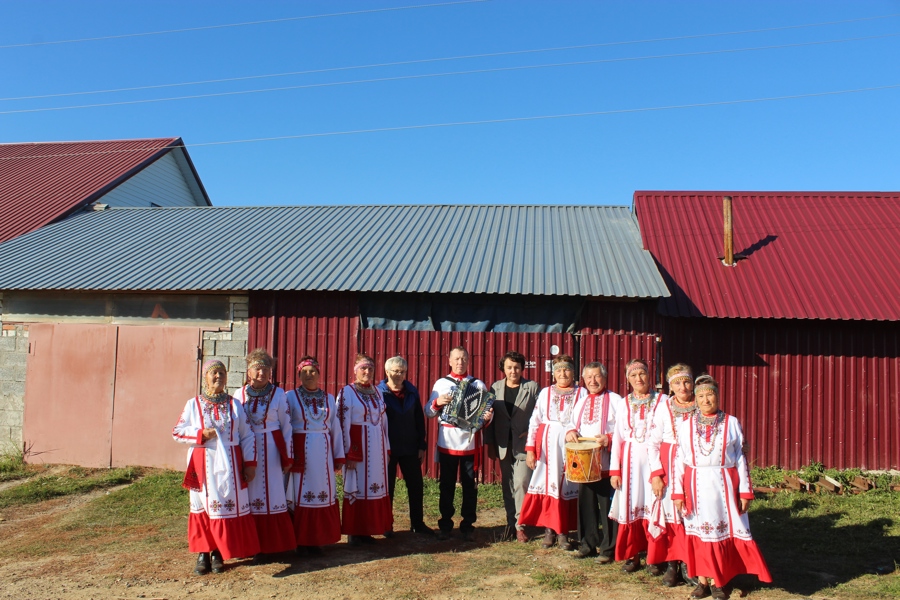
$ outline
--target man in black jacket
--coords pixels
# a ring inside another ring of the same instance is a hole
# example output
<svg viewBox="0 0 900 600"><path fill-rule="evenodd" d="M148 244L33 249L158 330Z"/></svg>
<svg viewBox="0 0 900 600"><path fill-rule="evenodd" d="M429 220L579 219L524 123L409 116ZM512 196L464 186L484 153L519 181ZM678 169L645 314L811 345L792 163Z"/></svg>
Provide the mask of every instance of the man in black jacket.
<svg viewBox="0 0 900 600"><path fill-rule="evenodd" d="M421 468L426 452L426 432L424 415L419 392L406 378L408 367L407 361L398 355L387 360L385 364L386 379L379 383L378 388L384 398L388 420L388 431L390 447L390 457L388 467L388 479L389 495L393 503L397 467L399 466L408 490L411 529L416 533L433 534L433 530L425 525L423 518L423 478ZM386 536L390 537L393 532L386 532Z"/></svg>

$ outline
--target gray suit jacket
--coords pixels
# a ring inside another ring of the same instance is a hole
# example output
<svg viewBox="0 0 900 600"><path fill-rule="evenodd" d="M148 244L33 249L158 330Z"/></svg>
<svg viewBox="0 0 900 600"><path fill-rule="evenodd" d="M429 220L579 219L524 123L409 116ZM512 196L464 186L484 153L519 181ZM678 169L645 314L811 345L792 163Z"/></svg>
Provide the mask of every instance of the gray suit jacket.
<svg viewBox="0 0 900 600"><path fill-rule="evenodd" d="M540 389L536 382L524 379L520 382L520 388L511 415L507 414L506 408L500 404L505 402L504 398L505 390L505 378L492 384L492 391L496 397L493 418L490 424L484 431L484 443L497 447L499 459L504 459L508 452L512 452L515 458L524 459L526 454L526 435L520 438L520 434L527 434L529 423ZM508 448L510 435L512 431L512 448Z"/></svg>

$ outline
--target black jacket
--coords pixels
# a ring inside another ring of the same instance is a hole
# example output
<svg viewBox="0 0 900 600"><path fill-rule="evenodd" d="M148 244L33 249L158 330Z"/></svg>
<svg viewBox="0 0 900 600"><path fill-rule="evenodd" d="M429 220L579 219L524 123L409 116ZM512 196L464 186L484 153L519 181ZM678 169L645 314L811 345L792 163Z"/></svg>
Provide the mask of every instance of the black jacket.
<svg viewBox="0 0 900 600"><path fill-rule="evenodd" d="M389 388L385 379L377 385L385 401L388 423L388 434L392 458L417 455L419 450L427 450L425 420L421 400L418 390L408 381L403 381L404 395L403 399L398 398Z"/></svg>

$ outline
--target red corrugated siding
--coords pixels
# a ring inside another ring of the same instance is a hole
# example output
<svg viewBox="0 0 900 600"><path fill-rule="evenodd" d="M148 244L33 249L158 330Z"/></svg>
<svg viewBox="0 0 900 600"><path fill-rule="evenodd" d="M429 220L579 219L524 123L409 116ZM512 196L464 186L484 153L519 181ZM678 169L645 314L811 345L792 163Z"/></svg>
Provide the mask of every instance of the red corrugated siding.
<svg viewBox="0 0 900 600"><path fill-rule="evenodd" d="M661 313L669 316L900 321L900 246L895 242L900 225L900 193L642 192L634 193L634 204L644 245L655 258L672 296L660 301ZM734 251L747 256L733 267L725 267L719 258L723 255L723 195L733 197Z"/></svg>
<svg viewBox="0 0 900 600"><path fill-rule="evenodd" d="M653 383L660 381L657 345L657 339L656 335L631 334L587 334L581 336L580 346L581 360L581 366L594 361L599 361L605 365L608 371L608 378L607 387L612 391L624 396L629 390L625 376L625 367L628 361L635 358L640 358L646 360L650 366L651 372L655 374Z"/></svg>
<svg viewBox="0 0 900 600"><path fill-rule="evenodd" d="M263 292L250 294L249 348L266 347L277 360L274 375L277 384L288 389L296 388L296 365L300 357L306 354L314 355L321 364L322 386L328 393L336 394L339 388L352 380L352 365L357 349L359 322L357 297L352 293L330 292Z"/></svg>
<svg viewBox="0 0 900 600"><path fill-rule="evenodd" d="M900 437L898 403L900 395L900 328L897 324L841 323L780 322L751 320L666 319L662 333L666 366L681 361L692 365L697 373L706 370L720 382L723 409L739 417L749 442L751 461L758 466L777 465L796 469L815 460L834 468L900 469Z"/></svg>
<svg viewBox="0 0 900 600"><path fill-rule="evenodd" d="M0 242L8 240L48 224L84 204L98 193L162 155L167 147L181 141L179 137L160 139L46 143L32 144L0 144Z"/></svg>

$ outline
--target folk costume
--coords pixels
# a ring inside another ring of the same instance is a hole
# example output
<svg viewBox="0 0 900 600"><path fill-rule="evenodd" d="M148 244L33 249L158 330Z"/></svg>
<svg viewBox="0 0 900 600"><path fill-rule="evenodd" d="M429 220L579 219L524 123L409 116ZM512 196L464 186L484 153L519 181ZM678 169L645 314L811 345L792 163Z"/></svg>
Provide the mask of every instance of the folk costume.
<svg viewBox="0 0 900 600"><path fill-rule="evenodd" d="M477 488L476 475L479 468L482 449L482 431L471 432L443 420L442 416L443 409L435 404L439 397L446 394L452 395L459 384L466 379L480 390L488 389L483 382L467 374L459 375L451 373L435 382L429 401L425 408L425 415L430 418L438 417L438 422L435 460L440 465L439 484L439 508L441 516L437 524L442 532L447 535L454 528L453 517L455 513L454 500L457 475L462 488L462 497L460 531L467 535L473 534L476 520Z"/></svg>
<svg viewBox="0 0 900 600"><path fill-rule="evenodd" d="M293 527L298 546L321 546L339 542L341 537L340 511L336 493L335 470L344 464L343 434L334 397L321 390L311 391L301 386L287 393L293 433L292 438L294 461L288 481L287 489L289 509L293 511Z"/></svg>
<svg viewBox="0 0 900 600"><path fill-rule="evenodd" d="M611 452L610 475L621 477L621 487L615 495L609 515L619 523L614 558L618 561L629 559L648 549L648 523L654 498L650 480L650 468L648 448L653 415L658 404L666 401L667 396L651 391L647 398L637 398L633 392L628 394L621 406L622 410L617 414Z"/></svg>
<svg viewBox="0 0 900 600"><path fill-rule="evenodd" d="M355 383L346 386L339 392L337 403L346 461L343 472L344 499L343 504L342 533L355 536L381 535L393 528L392 507L388 493L387 470L389 455L388 425L383 398L376 386L362 387ZM351 468L350 462L356 463Z"/></svg>
<svg viewBox="0 0 900 600"><path fill-rule="evenodd" d="M648 541L647 560L648 564L657 564L670 561L682 560L684 528L681 513L674 507L672 478L677 442L678 426L689 419L697 410L695 402L683 408L676 400L674 396L667 396L657 404L650 430L650 439L647 446L650 469L650 480L659 475L665 485L662 497L653 499L648 520ZM678 377L691 377L690 373L674 373L669 382Z"/></svg>
<svg viewBox="0 0 900 600"><path fill-rule="evenodd" d="M561 390L553 386L541 390L529 423L526 450L535 453L536 465L523 502L519 524L541 526L561 535L577 528L577 508L578 484L569 482L565 477L565 437L569 431L577 432L579 415L576 409L584 404L588 390L577 385L569 389Z"/></svg>
<svg viewBox="0 0 900 600"><path fill-rule="evenodd" d="M291 429L290 415L284 390L270 383L261 390L256 390L249 385L244 386L236 392L235 398L241 402L255 437L256 452L258 467L257 475L249 484L250 506L259 536L261 553L275 553L294 550L297 546L287 507L282 466L293 459L287 443L290 439Z"/></svg>
<svg viewBox="0 0 900 600"><path fill-rule="evenodd" d="M178 442L188 444L187 465L183 486L190 490L190 511L188 525L189 550L193 553L208 553L218 550L224 560L253 556L261 551L255 523L251 513L249 493L242 472L244 466L256 466L256 448L255 439L241 402L224 392L215 396L202 394L188 400L179 420L173 429L173 438ZM204 373L215 368L226 369L220 361L207 361L203 368ZM204 428L215 428L216 436L203 443L202 437Z"/></svg>
<svg viewBox="0 0 900 600"><path fill-rule="evenodd" d="M740 514L740 498L753 499L753 494L748 465L742 450L743 438L741 426L735 417L720 411L715 415L706 416L697 413L678 424L678 442L674 464L672 499L684 501L687 514L683 517L685 536L684 560L692 577L700 575L713 578L719 587L726 585L735 576L741 574L755 574L763 582L772 582L768 568L750 533L748 514Z"/></svg>
<svg viewBox="0 0 900 600"><path fill-rule="evenodd" d="M588 553L598 552L602 555L612 558L614 551L618 526L617 522L609 517L609 513L614 492L610 482L610 469L611 451L617 416L622 410L623 399L617 394L606 389L597 394L588 394L580 405L576 407L576 422L579 437L599 438L606 435L607 443L601 450L601 479L595 482L578 484L578 532L581 549Z"/></svg>

